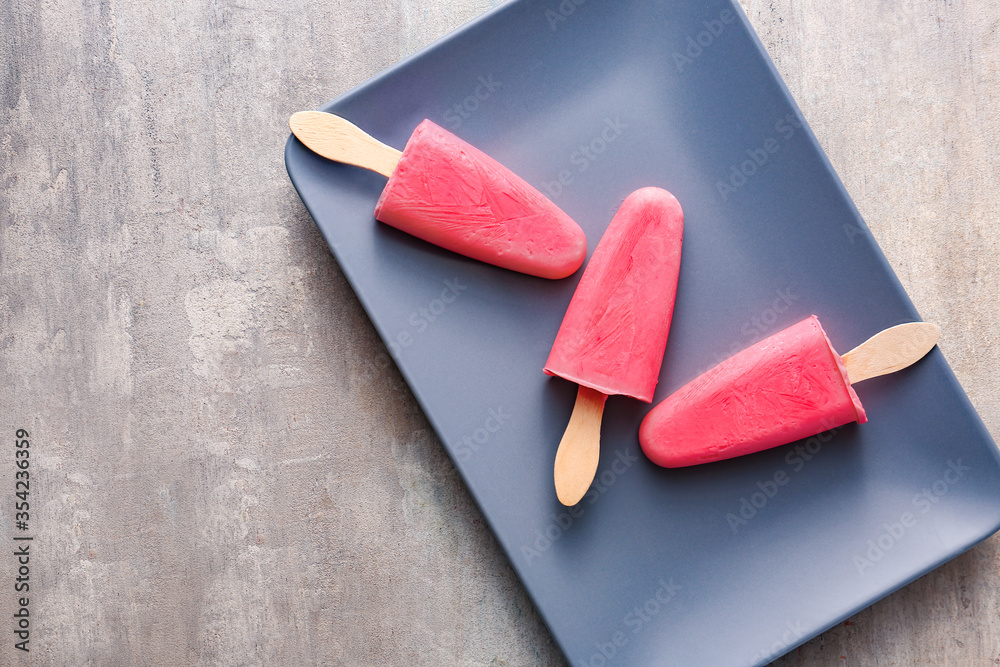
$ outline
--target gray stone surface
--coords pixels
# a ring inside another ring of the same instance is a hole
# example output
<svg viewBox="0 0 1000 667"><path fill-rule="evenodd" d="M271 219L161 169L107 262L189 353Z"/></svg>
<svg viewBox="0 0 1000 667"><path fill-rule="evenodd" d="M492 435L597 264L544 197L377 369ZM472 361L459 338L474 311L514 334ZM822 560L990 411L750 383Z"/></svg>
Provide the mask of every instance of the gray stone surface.
<svg viewBox="0 0 1000 667"><path fill-rule="evenodd" d="M17 0L0 3L0 424L4 432L0 460L0 540L12 544L13 429L27 428L32 440L31 660L13 649L13 584L0 583L0 663L50 665L389 664L551 665L563 660L293 190L281 163L287 117L296 110L314 108L491 7L489 0L157 2ZM942 348L995 438L1000 432L1000 232L996 191L1000 77L1000 5L963 0L878 2L811 0L746 0L748 14L820 140L924 318L942 325ZM1000 544L995 537L778 661L778 665L991 665L1000 662ZM15 562L0 558L0 582L14 581Z"/></svg>

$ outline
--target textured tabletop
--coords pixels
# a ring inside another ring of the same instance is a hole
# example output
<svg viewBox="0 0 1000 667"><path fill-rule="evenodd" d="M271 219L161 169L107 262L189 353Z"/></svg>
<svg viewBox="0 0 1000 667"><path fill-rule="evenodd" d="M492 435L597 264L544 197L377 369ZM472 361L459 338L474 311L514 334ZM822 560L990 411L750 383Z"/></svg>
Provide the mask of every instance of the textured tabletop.
<svg viewBox="0 0 1000 667"><path fill-rule="evenodd" d="M495 5L485 0L117 3L13 0L0 5L0 425L0 536L5 554L15 535L16 429L30 433L30 656L16 649L18 557L0 559L1 664L554 665L563 659L285 175L282 154L291 112L318 107ZM941 348L995 439L1000 436L1000 206L996 192L1000 119L1000 6L995 3L746 0L747 15L922 317L942 326ZM1000 658L1000 540L993 538L778 660L776 665L994 665ZM573 2L535 2L539 16L572 10Z"/></svg>

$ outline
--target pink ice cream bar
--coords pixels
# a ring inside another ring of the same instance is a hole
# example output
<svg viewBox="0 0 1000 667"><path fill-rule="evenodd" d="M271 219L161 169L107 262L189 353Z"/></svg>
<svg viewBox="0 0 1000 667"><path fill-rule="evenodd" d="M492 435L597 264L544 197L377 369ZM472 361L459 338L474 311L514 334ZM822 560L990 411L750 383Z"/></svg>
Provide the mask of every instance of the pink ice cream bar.
<svg viewBox="0 0 1000 667"><path fill-rule="evenodd" d="M414 130L376 205L375 216L378 220L431 243L472 258L505 268L545 278L558 279L574 273L583 263L586 253L586 238L581 228L566 214L529 184L492 158L429 120L424 120Z"/></svg>
<svg viewBox="0 0 1000 667"><path fill-rule="evenodd" d="M753 345L691 381L654 408L642 422L639 433L640 445L650 460L661 466L674 468L722 460L763 450L798 440L849 422L865 423L867 419L861 403L852 387L842 358L834 349L816 317L812 316Z"/></svg>
<svg viewBox="0 0 1000 667"><path fill-rule="evenodd" d="M675 197L664 189L648 187L634 192L625 199L594 252L569 305L544 369L546 374L559 376L608 395L623 394L648 402L652 400L668 337L677 288L683 233L683 211Z"/></svg>

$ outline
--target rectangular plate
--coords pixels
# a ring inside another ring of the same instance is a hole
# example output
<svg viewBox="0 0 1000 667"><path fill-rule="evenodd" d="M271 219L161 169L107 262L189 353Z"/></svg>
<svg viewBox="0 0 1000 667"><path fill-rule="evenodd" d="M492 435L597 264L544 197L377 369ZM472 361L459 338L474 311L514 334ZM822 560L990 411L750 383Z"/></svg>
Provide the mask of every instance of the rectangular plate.
<svg viewBox="0 0 1000 667"><path fill-rule="evenodd" d="M580 274L558 282L538 279L468 260L376 223L371 212L386 180L377 174L325 161L291 138L285 149L288 174L566 656L575 664L753 665L767 662L981 541L1000 526L1000 469L996 447L938 350L907 370L863 383L857 388L871 421L741 459L681 470L660 469L643 458L637 442L638 425L650 405L615 396L606 405L600 470L591 492L571 512L557 503L552 480L553 457L573 405L576 386L540 371ZM844 352L886 327L919 318L739 7L727 0L694 0L564 3L508 2L323 108L346 117L388 144L401 148L420 119L429 118L490 154L538 187L581 224L593 249L622 199L636 188L653 184L673 191L685 209L685 240L675 313L655 403L725 357L815 312L836 347Z"/></svg>

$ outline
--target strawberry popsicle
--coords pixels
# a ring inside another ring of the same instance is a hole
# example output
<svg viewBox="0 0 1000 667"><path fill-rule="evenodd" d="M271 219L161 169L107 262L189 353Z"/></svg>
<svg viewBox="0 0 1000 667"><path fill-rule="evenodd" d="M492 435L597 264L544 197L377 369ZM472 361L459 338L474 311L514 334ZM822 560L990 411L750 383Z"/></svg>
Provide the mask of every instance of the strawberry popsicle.
<svg viewBox="0 0 1000 667"><path fill-rule="evenodd" d="M674 468L721 460L759 451L795 441L850 422L866 423L866 414L851 384L844 361L834 349L816 317L812 316L749 347L693 380L657 405L643 420L639 434L640 443L645 454L657 465Z"/></svg>
<svg viewBox="0 0 1000 667"><path fill-rule="evenodd" d="M607 395L624 394L648 403L652 401L668 336L677 288L683 232L683 214L680 205L671 193L659 188L647 187L634 192L625 199L598 245L579 283L567 310L544 369L545 374L559 376Z"/></svg>
<svg viewBox="0 0 1000 667"><path fill-rule="evenodd" d="M623 202L593 254L573 295L544 368L546 374L559 376L580 385L576 406L556 456L555 474L557 494L564 505L575 505L587 491L596 471L599 454L600 420L607 395L622 394L650 403L656 386L668 336L677 288L683 233L683 214L679 202L666 190L649 186L631 193Z"/></svg>
<svg viewBox="0 0 1000 667"><path fill-rule="evenodd" d="M537 190L492 158L429 120L424 120L413 132L375 207L376 219L429 242L472 258L509 269L546 278L562 278L574 273L581 265L586 255L586 238L580 227L566 214Z"/></svg>
<svg viewBox="0 0 1000 667"><path fill-rule="evenodd" d="M295 136L310 149L325 158L371 170L390 178L376 205L375 217L382 222L447 249L487 263L536 276L555 279L571 275L582 265L586 254L586 238L581 228L542 194L497 161L426 119L416 127L402 152L380 142L340 116L318 111L301 111L292 115L288 123Z"/></svg>

